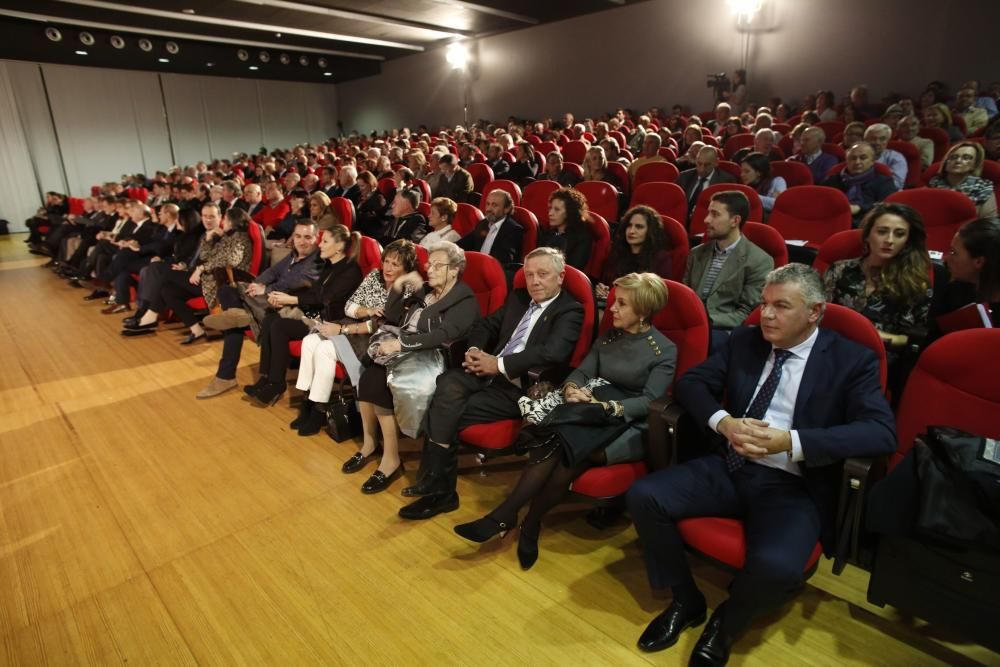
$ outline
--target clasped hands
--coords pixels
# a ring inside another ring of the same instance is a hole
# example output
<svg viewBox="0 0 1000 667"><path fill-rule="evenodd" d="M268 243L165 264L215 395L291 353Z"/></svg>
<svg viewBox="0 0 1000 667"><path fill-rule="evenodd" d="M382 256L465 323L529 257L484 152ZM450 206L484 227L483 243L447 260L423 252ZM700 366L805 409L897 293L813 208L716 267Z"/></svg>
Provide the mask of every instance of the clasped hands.
<svg viewBox="0 0 1000 667"><path fill-rule="evenodd" d="M737 418L730 416L726 416L717 424L717 431L729 441L737 453L746 458L757 459L776 453L791 451L792 447L791 433L787 431L771 428L768 422L751 418Z"/></svg>
<svg viewBox="0 0 1000 667"><path fill-rule="evenodd" d="M462 365L466 372L481 377L498 375L499 371L498 358L484 352L478 348L471 348L466 351Z"/></svg>
<svg viewBox="0 0 1000 667"><path fill-rule="evenodd" d="M298 298L283 292L275 291L267 295L267 300L269 305L274 308L279 308L284 306L293 305L298 303ZM257 284L252 282L251 286ZM250 293L249 288L246 292Z"/></svg>

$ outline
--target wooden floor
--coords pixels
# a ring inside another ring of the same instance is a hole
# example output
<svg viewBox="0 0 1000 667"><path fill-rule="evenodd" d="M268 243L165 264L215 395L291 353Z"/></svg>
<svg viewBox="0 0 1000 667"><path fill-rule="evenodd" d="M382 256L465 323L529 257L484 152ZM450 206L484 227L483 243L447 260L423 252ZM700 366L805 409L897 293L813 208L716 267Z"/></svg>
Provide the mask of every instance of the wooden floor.
<svg viewBox="0 0 1000 667"><path fill-rule="evenodd" d="M698 633L688 632L674 649L648 657L634 647L639 633L665 602L650 595L631 526L598 533L584 522L579 507L557 512L543 529L540 560L530 573L519 570L512 537L477 548L452 533L453 524L481 516L505 494L515 474L466 475L460 481L461 509L425 523L398 521L401 482L376 497L358 492L366 473L346 477L338 469L356 447L321 436L300 439L287 425L293 414L287 398L271 409L253 408L236 391L207 402L193 397L214 373L220 342L180 347L175 328L136 340L119 337L120 316L105 316L26 253L20 236L0 237L0 659L3 664L260 665L574 665L684 664ZM798 600L738 644L732 663L752 665L911 665L997 663L997 655L863 602L867 576L856 569L834 578L825 562ZM723 597L728 576L708 563L694 565L712 606ZM257 348L248 345L238 377L250 382Z"/></svg>

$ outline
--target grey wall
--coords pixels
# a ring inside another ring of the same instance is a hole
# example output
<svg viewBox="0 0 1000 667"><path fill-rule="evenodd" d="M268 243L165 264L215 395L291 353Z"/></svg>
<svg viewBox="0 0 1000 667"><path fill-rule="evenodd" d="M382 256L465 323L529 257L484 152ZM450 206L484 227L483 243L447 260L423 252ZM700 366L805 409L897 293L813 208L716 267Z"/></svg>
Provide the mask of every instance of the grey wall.
<svg viewBox="0 0 1000 667"><path fill-rule="evenodd" d="M652 0L642 3L478 40L478 63L470 78L471 118L504 119L508 114L539 118L571 110L579 116L594 115L621 105L639 108L685 102L697 111L711 108L711 93L705 86L706 73L735 70L741 63L745 37L737 33L724 0ZM996 77L997 56L985 30L970 27L1000 24L1000 1L971 0L960 9L938 0L772 0L764 16L766 30L750 36L751 99L761 101L772 95L796 97L824 86L844 95L856 83L867 83L876 99L895 89L917 94L928 81L939 78L956 83L968 77ZM339 114L347 129L366 131L404 125L449 125L462 121L461 80L445 63L443 51L437 50L384 63L381 75L338 85Z"/></svg>

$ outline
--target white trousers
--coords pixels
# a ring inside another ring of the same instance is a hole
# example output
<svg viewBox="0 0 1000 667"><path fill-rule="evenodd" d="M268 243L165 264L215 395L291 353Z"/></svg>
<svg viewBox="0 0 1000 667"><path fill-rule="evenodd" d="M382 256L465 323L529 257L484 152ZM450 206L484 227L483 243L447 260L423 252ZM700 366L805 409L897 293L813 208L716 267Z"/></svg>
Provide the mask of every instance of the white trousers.
<svg viewBox="0 0 1000 667"><path fill-rule="evenodd" d="M318 403L325 403L329 401L333 387L337 362L337 356L333 343L319 334L311 333L302 340L302 346L300 364L296 387L302 391L309 390L308 399Z"/></svg>

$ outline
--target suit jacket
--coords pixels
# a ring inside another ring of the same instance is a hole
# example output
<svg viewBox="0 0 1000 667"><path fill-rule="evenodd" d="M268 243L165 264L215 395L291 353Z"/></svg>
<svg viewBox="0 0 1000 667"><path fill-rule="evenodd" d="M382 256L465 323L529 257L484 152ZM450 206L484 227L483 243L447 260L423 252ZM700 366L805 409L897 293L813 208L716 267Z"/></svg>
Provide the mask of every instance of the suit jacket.
<svg viewBox="0 0 1000 667"><path fill-rule="evenodd" d="M895 420L881 389L878 359L872 351L829 330L821 328L804 370L794 407L791 428L798 432L804 457L799 467L823 519L822 541L829 549L833 543L833 528L843 459L851 457L885 456L896 450ZM734 416L745 415L772 348L757 327L741 327L733 331L726 344L702 364L688 371L676 384L675 397L699 424L705 424L718 410L725 409ZM715 443L725 445L719 436Z"/></svg>
<svg viewBox="0 0 1000 667"><path fill-rule="evenodd" d="M689 213L693 211L695 202L691 202L691 196L698 182L698 175L696 169L692 168L680 173L675 183L684 190L686 198L689 203ZM736 179L733 175L720 169L716 169L710 178L707 187L721 183L735 183Z"/></svg>
<svg viewBox="0 0 1000 667"><path fill-rule="evenodd" d="M469 195L474 190L474 183L471 175L465 168L457 167L450 181L443 176L438 180L436 188L433 192L432 197L447 197L458 203L468 202Z"/></svg>
<svg viewBox="0 0 1000 667"><path fill-rule="evenodd" d="M502 266L507 266L521 261L521 253L524 228L511 217L507 216L501 224L490 251L490 255L497 259ZM456 243L465 250L479 252L488 233L489 227L489 222L483 218L471 232Z"/></svg>
<svg viewBox="0 0 1000 667"><path fill-rule="evenodd" d="M712 327L729 329L739 326L759 303L766 276L774 267L773 258L743 236L723 266L705 302ZM700 295L700 286L705 273L711 263L714 250L714 243L700 244L689 253L683 282Z"/></svg>
<svg viewBox="0 0 1000 667"><path fill-rule="evenodd" d="M507 376L512 380L524 376L531 368L544 365L568 363L579 336L583 320L583 307L564 289L556 298L545 310L531 331L524 350L504 357L504 365ZM470 333L468 339L470 347L477 347L497 356L510 339L531 302L531 298L526 289L517 289L512 292L503 306L486 318L480 320Z"/></svg>

